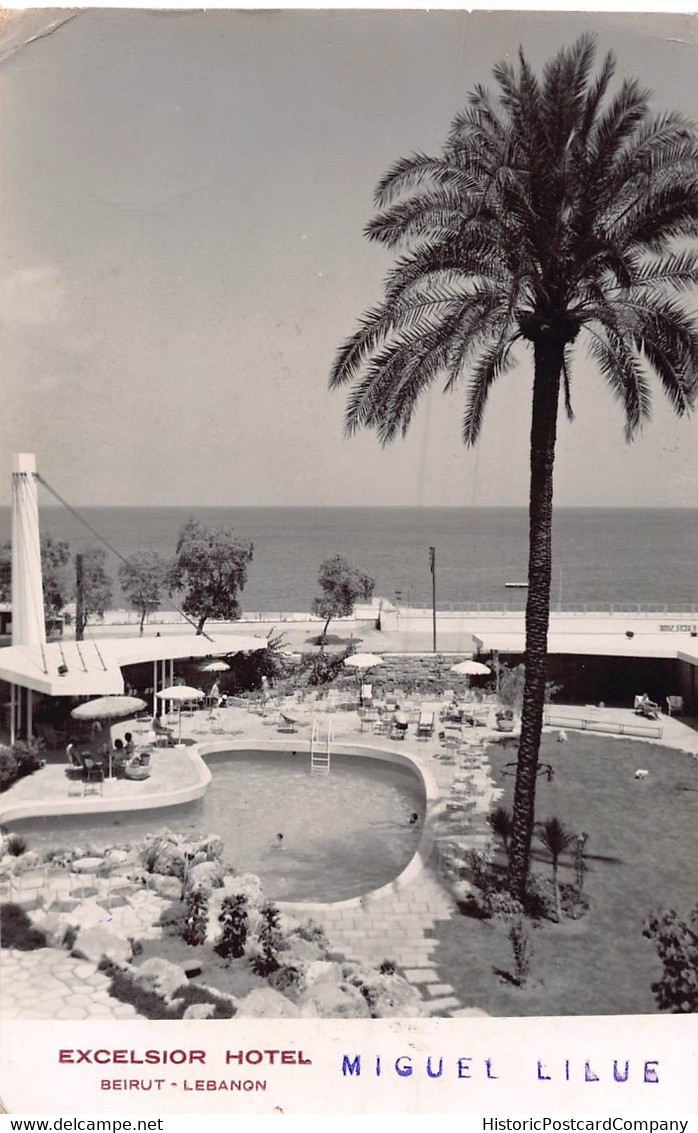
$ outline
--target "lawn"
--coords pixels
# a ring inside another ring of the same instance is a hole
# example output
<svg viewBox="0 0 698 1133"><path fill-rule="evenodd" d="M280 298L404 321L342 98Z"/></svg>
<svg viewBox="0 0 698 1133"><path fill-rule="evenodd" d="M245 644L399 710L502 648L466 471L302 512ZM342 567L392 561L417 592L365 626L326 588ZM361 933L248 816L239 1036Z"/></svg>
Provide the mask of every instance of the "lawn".
<svg viewBox="0 0 698 1133"><path fill-rule="evenodd" d="M643 742L571 733L566 743L557 743L555 735L544 735L540 759L553 765L555 777L538 776L536 815L539 822L554 815L575 832L588 832L585 891L591 910L579 920L532 923L533 960L528 985L521 990L505 977L513 968L507 923L499 920L483 921L464 915L435 925L438 944L435 954L440 979L452 985L464 1003L479 1007L494 1016L633 1014L658 1011L650 985L662 972L653 943L642 936L643 923L650 911L672 907L685 916L696 903L696 868L698 836L698 761L688 755ZM513 768L504 766L516 757L516 748L499 744L489 748L495 782L505 790L500 803L512 807ZM534 869L550 875L549 860L540 844L534 844ZM574 883L571 853L561 859L560 881ZM648 778L635 780L637 768L648 768Z"/></svg>

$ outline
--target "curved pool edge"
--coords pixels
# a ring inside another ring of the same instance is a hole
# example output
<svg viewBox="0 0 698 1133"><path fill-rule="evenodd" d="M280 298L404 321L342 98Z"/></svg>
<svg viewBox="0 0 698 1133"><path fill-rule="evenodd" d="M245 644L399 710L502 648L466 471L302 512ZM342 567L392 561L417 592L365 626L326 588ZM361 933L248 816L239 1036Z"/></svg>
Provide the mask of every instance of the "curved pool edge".
<svg viewBox="0 0 698 1133"><path fill-rule="evenodd" d="M404 749L400 751L374 743L370 744L337 741L332 748L332 755L349 755L368 759L379 758L383 761L409 767L421 781L425 797L425 812L420 839L415 850L406 867L389 882L375 889L368 890L358 896L333 902L303 901L274 901L279 909L293 914L304 913L318 913L362 907L369 900L378 900L387 895L395 896L415 881L424 869L432 854L435 842L434 820L441 797L437 783L430 771L414 754ZM223 751L250 751L250 741L223 741L202 742L197 746L201 757ZM254 742L254 751L293 751L293 745L286 741L267 740Z"/></svg>
<svg viewBox="0 0 698 1133"><path fill-rule="evenodd" d="M25 818L102 814L162 809L196 800L204 795L213 777L205 761L205 756L231 751L259 751L294 752L293 744L286 740L256 740L244 739L205 740L186 748L186 753L196 773L196 782L180 788L132 799L126 797L112 798L101 796L47 800L24 800L0 809L0 822L9 822ZM304 901L275 901L278 909L292 913L316 913L361 907L368 900L375 900L389 894L394 896L413 883L425 867L432 854L435 841L433 822L441 794L432 773L413 753L376 744L336 742L331 754L354 756L367 759L378 758L386 762L409 767L421 781L425 797L425 813L419 842L406 867L387 884L354 897L332 902ZM307 754L305 743L298 750Z"/></svg>
<svg viewBox="0 0 698 1133"><path fill-rule="evenodd" d="M196 781L185 786L166 791L130 798L123 796L111 798L107 795L48 800L30 799L12 803L0 809L0 824L26 818L62 816L75 816L123 812L130 813L144 810L159 809L191 802L201 797L207 789L212 777L207 765L198 755L194 746L188 748L186 754L191 759L196 775Z"/></svg>

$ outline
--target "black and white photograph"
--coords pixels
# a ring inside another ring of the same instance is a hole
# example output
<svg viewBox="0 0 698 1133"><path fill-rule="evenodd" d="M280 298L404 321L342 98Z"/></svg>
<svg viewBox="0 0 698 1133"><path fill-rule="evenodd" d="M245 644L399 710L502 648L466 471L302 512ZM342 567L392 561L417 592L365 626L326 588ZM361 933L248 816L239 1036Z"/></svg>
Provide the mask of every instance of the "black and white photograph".
<svg viewBox="0 0 698 1133"><path fill-rule="evenodd" d="M2 8L0 12L0 316L0 1106L9 1114L541 1114L654 1115L653 1130L681 1133L696 1110L698 952L698 21L686 12L435 8Z"/></svg>

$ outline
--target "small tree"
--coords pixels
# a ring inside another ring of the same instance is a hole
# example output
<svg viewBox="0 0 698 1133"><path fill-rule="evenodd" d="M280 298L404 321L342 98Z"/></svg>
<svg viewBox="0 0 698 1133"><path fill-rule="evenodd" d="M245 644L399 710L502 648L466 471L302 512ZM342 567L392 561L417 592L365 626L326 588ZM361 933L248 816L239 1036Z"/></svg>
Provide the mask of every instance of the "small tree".
<svg viewBox="0 0 698 1133"><path fill-rule="evenodd" d="M70 544L63 540L57 540L48 535L41 534L40 547L44 608L44 616L47 623L61 614L70 597L70 581L68 567L71 556ZM11 569L12 557L11 544L8 540L0 548L0 601L11 602Z"/></svg>
<svg viewBox="0 0 698 1133"><path fill-rule="evenodd" d="M313 599L312 613L326 620L320 638L320 645L324 648L328 627L333 618L350 616L358 599L370 600L375 584L375 580L362 572L342 556L336 555L323 561L320 567L318 581L322 591L322 595Z"/></svg>
<svg viewBox="0 0 698 1133"><path fill-rule="evenodd" d="M105 567L106 555L102 549L93 547L75 555L76 575L76 623L75 628L76 640L83 640L84 632L90 617L102 617L112 598L112 590L111 581Z"/></svg>
<svg viewBox="0 0 698 1133"><path fill-rule="evenodd" d="M644 926L643 935L655 943L664 970L661 978L651 985L659 1008L674 1013L698 1013L698 904L690 914L690 919L686 922L673 910L666 910L660 914L652 914Z"/></svg>
<svg viewBox="0 0 698 1133"><path fill-rule="evenodd" d="M279 956L284 949L285 941L280 926L280 915L278 907L271 902L266 902L261 909L261 921L257 932L258 946L258 952L252 957L251 964L254 972L258 975L267 977L271 975L281 966Z"/></svg>
<svg viewBox="0 0 698 1133"><path fill-rule="evenodd" d="M177 543L175 560L169 575L168 584L170 592L184 592L183 611L197 619L197 634L201 634L207 617L233 621L240 617L241 611L237 593L243 589L247 579L247 567L253 558L254 544L238 537L231 528L208 526L192 518L181 529Z"/></svg>
<svg viewBox="0 0 698 1133"><path fill-rule="evenodd" d="M558 877L559 861L561 856L576 840L576 835L565 827L557 817L551 817L537 827L537 836L550 855L552 868L556 920L561 921L561 904Z"/></svg>
<svg viewBox="0 0 698 1133"><path fill-rule="evenodd" d="M508 858L509 842L509 838L511 833L512 821L512 815L510 810L503 806L498 806L488 817L488 821L490 826L493 831L502 841L505 853Z"/></svg>
<svg viewBox="0 0 698 1133"><path fill-rule="evenodd" d="M215 950L222 956L228 958L240 958L244 955L249 926L248 899L244 894L234 894L223 899L221 910L218 920L222 927L222 937Z"/></svg>
<svg viewBox="0 0 698 1133"><path fill-rule="evenodd" d="M168 582L171 566L155 549L142 549L135 552L119 566L118 573L119 582L124 594L134 609L141 613L139 631L142 635L145 617L159 608L163 592Z"/></svg>
<svg viewBox="0 0 698 1133"><path fill-rule="evenodd" d="M527 926L522 918L518 918L511 925L508 936L511 944L514 964L514 980L519 987L523 987L529 977L533 950Z"/></svg>

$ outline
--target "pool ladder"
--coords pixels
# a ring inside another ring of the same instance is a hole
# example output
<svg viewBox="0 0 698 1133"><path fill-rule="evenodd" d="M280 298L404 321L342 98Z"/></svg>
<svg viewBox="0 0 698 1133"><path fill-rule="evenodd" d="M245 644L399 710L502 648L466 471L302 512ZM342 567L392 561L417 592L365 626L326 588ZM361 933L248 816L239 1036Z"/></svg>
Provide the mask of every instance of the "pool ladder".
<svg viewBox="0 0 698 1133"><path fill-rule="evenodd" d="M323 740L322 731L322 724L319 718L314 717L310 742L310 759L311 771L320 770L330 772L331 743L333 738L333 720L330 716L326 721L326 733Z"/></svg>

